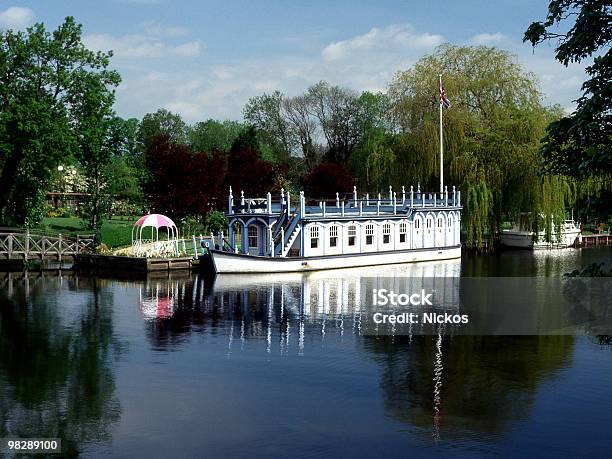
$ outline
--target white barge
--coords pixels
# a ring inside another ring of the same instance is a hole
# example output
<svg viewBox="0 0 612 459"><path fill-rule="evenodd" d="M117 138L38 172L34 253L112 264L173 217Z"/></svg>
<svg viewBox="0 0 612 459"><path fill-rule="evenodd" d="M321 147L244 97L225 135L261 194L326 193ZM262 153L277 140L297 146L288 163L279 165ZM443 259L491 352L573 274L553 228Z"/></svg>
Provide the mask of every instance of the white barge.
<svg viewBox="0 0 612 459"><path fill-rule="evenodd" d="M221 233L209 249L215 273L257 273L296 272L417 262L461 258L460 235L461 193L453 187L450 193L446 187L442 193L427 193L412 188L407 192L403 186L400 197L390 187L388 196L372 198L368 195L359 197L355 187L352 195L341 198L336 192L336 200L309 202L302 191L294 206L290 194L282 191L278 200L273 200L270 192L264 198L246 198L242 191L239 202L235 203L231 188L228 201L229 234L227 238Z"/></svg>

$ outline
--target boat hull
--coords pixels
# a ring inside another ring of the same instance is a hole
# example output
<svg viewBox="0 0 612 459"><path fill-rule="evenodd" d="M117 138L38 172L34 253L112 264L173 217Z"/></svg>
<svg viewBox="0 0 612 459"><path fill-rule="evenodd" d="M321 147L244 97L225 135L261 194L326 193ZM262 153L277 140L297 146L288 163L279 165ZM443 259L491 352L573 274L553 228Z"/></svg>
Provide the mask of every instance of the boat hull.
<svg viewBox="0 0 612 459"><path fill-rule="evenodd" d="M311 257L279 257L275 258L211 250L210 251L213 266L216 273L268 273L291 272L302 272L333 269L419 262L461 258L461 246L440 248L419 249L353 254L335 255Z"/></svg>
<svg viewBox="0 0 612 459"><path fill-rule="evenodd" d="M500 243L508 247L531 249L540 249L563 248L571 247L573 245L580 234L580 229L563 231L561 241L548 243L550 242L540 241L534 244L533 237L533 232L505 230L501 233Z"/></svg>

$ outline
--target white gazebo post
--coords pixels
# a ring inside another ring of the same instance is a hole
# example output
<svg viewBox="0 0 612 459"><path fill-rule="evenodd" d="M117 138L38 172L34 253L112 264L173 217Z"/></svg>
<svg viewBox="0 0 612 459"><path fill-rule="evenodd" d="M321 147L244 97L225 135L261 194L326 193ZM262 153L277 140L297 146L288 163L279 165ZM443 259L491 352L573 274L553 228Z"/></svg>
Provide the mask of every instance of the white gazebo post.
<svg viewBox="0 0 612 459"><path fill-rule="evenodd" d="M291 192L287 191L286 198L288 213L288 217L290 214L291 210L290 193Z"/></svg>
<svg viewBox="0 0 612 459"><path fill-rule="evenodd" d="M410 191L410 205L412 209L414 206L414 192L413 187L411 184Z"/></svg>
<svg viewBox="0 0 612 459"><path fill-rule="evenodd" d="M339 208L340 206L339 194L340 193L336 192L336 207Z"/></svg>
<svg viewBox="0 0 612 459"><path fill-rule="evenodd" d="M281 208L285 203L285 199L284 188L281 188L281 194L280 192L281 202Z"/></svg>
<svg viewBox="0 0 612 459"><path fill-rule="evenodd" d="M272 236L272 229L271 225L268 225L268 232L269 248L269 252L271 257L274 257L274 242Z"/></svg>
<svg viewBox="0 0 612 459"><path fill-rule="evenodd" d="M402 186L402 206L405 205L406 194L405 191L405 186Z"/></svg>
<svg viewBox="0 0 612 459"><path fill-rule="evenodd" d="M444 191L444 196L445 206L448 207L448 190L446 185L445 184Z"/></svg>
<svg viewBox="0 0 612 459"><path fill-rule="evenodd" d="M230 185L229 189L228 204L228 212L229 214L233 214L233 199L232 188Z"/></svg>
<svg viewBox="0 0 612 459"><path fill-rule="evenodd" d="M366 206L369 206L370 204L369 197L369 193L366 193Z"/></svg>
<svg viewBox="0 0 612 459"><path fill-rule="evenodd" d="M244 207L245 203L244 192L245 191L241 190L241 198L240 202L241 206L241 213L243 213L245 212Z"/></svg>
<svg viewBox="0 0 612 459"><path fill-rule="evenodd" d="M380 215L380 207L381 195L382 194L378 193L377 206L377 215Z"/></svg>
<svg viewBox="0 0 612 459"><path fill-rule="evenodd" d="M344 216L345 216L345 203L346 202L342 201L341 206L341 215Z"/></svg>
<svg viewBox="0 0 612 459"><path fill-rule="evenodd" d="M452 196L453 206L456 206L456 188L457 187L453 186L452 191Z"/></svg>
<svg viewBox="0 0 612 459"><path fill-rule="evenodd" d="M353 199L356 207L357 201L357 189L355 185L353 188Z"/></svg>
<svg viewBox="0 0 612 459"><path fill-rule="evenodd" d="M270 214L272 213L272 201L271 194L272 193L268 192L266 198L267 196L267 213Z"/></svg>
<svg viewBox="0 0 612 459"><path fill-rule="evenodd" d="M389 189L389 201L391 204L393 197L392 187L390 184Z"/></svg>

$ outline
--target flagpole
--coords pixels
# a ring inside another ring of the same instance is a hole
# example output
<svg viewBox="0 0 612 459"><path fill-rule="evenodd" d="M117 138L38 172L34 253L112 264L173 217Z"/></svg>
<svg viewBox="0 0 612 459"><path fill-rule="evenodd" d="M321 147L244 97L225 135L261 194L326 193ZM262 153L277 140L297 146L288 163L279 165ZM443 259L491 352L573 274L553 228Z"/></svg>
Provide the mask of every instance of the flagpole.
<svg viewBox="0 0 612 459"><path fill-rule="evenodd" d="M443 164L443 122L442 117L443 105L441 96L442 86L442 74L439 74L439 116L440 148L440 193L444 192Z"/></svg>

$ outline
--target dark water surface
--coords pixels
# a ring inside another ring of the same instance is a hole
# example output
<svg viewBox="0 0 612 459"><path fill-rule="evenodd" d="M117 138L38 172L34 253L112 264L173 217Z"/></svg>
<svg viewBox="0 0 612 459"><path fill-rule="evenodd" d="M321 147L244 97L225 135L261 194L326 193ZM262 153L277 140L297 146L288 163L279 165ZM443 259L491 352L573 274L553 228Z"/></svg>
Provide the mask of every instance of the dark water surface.
<svg viewBox="0 0 612 459"><path fill-rule="evenodd" d="M528 456L609 456L612 443L612 348L591 336L535 336L519 337L471 336L415 336L375 337L362 335L357 293L349 287L363 276L556 276L595 261L612 261L611 248L541 252L505 252L498 256L465 257L456 261L294 275L200 277L174 274L168 278L128 281L72 274L0 274L0 437L61 437L66 455L130 457L313 457L481 455Z"/></svg>

